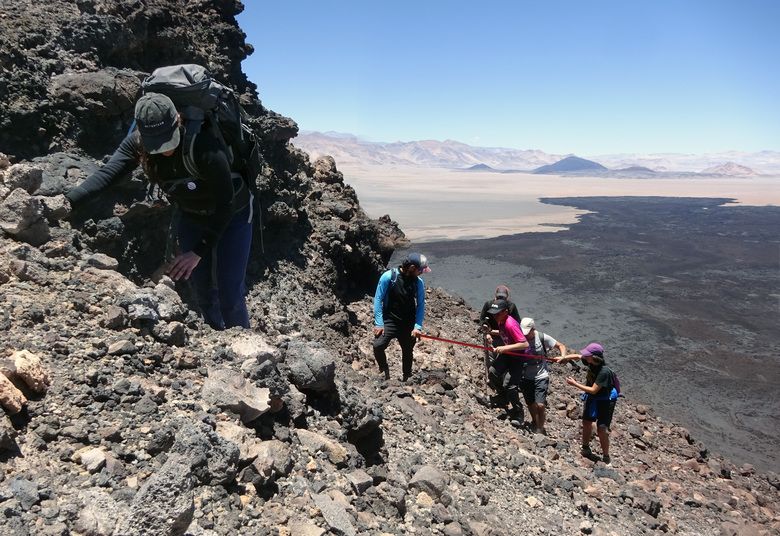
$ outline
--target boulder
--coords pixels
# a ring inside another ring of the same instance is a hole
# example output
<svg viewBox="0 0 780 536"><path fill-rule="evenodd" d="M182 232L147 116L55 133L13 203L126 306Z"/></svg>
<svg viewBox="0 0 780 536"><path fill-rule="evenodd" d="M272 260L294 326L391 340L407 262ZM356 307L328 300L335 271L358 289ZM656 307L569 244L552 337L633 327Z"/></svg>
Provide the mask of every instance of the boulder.
<svg viewBox="0 0 780 536"><path fill-rule="evenodd" d="M341 465L345 464L348 458L348 450L340 444L318 433L302 429L297 429L296 433L301 444L305 448L312 454L321 451L326 453L330 461L337 465Z"/></svg>
<svg viewBox="0 0 780 536"><path fill-rule="evenodd" d="M4 408L6 412L13 415L19 413L27 401L26 397L23 394L4 374L0 374L0 405Z"/></svg>
<svg viewBox="0 0 780 536"><path fill-rule="evenodd" d="M373 485L373 478L361 469L358 469L346 475L347 479L355 490L358 495L361 495Z"/></svg>
<svg viewBox="0 0 780 536"><path fill-rule="evenodd" d="M270 411L270 389L257 387L246 379L241 373L225 368L219 369L209 369L208 377L204 383L201 394L204 401L223 410L229 410L239 415L242 422L248 423Z"/></svg>
<svg viewBox="0 0 780 536"><path fill-rule="evenodd" d="M239 457L239 448L233 443L222 438L208 425L202 422L186 422L180 426L173 445L170 450L170 454L181 454L190 462L192 474L196 476L201 483L214 485L219 484L226 484L233 481L236 474Z"/></svg>
<svg viewBox="0 0 780 536"><path fill-rule="evenodd" d="M55 222L67 218L71 213L71 207L70 203L65 196L60 194L55 196L35 196L42 204L44 217L50 222Z"/></svg>
<svg viewBox="0 0 780 536"><path fill-rule="evenodd" d="M184 534L192 521L195 509L193 494L193 479L191 475L191 459L185 454L171 454L163 466L144 483L133 499L127 513L120 521L114 533L126 536L144 536L151 535L180 536Z"/></svg>
<svg viewBox="0 0 780 536"><path fill-rule="evenodd" d="M315 181L326 183L328 184L343 183L343 174L337 170L335 159L331 156L327 155L317 159L314 164L314 172L313 177Z"/></svg>
<svg viewBox="0 0 780 536"><path fill-rule="evenodd" d="M42 394L46 392L51 382L49 376L48 372L43 366L40 359L37 355L25 350L14 352L11 356L15 370L14 375L26 384L35 393Z"/></svg>
<svg viewBox="0 0 780 536"><path fill-rule="evenodd" d="M102 253L95 253L87 257L86 261L87 265L94 267L98 269L107 270L117 270L119 266L118 260L114 258Z"/></svg>
<svg viewBox="0 0 780 536"><path fill-rule="evenodd" d="M19 188L31 195L35 193L41 186L43 178L43 170L41 166L24 162L12 166L5 171L3 184L12 191Z"/></svg>
<svg viewBox="0 0 780 536"><path fill-rule="evenodd" d="M239 449L239 464L244 466L255 460L261 451L261 446L264 442L258 438L247 428L229 421L217 421L216 431L222 438L237 445Z"/></svg>
<svg viewBox="0 0 780 536"><path fill-rule="evenodd" d="M450 481L450 476L433 466L429 465L424 465L413 476L409 483L409 489L416 489L427 493L434 498L440 498Z"/></svg>
<svg viewBox="0 0 780 536"><path fill-rule="evenodd" d="M27 511L40 502L41 498L38 485L34 482L24 478L16 477L10 483L9 488L13 496L20 504L23 510Z"/></svg>
<svg viewBox="0 0 780 536"><path fill-rule="evenodd" d="M16 448L15 438L17 433L7 418L3 416L0 416L0 452L8 450L12 450Z"/></svg>
<svg viewBox="0 0 780 536"><path fill-rule="evenodd" d="M252 464L252 468L255 476L252 483L257 487L261 487L281 477L288 475L293 466L290 446L286 443L276 440L270 440L262 442L259 446L259 450L256 458Z"/></svg>
<svg viewBox="0 0 780 536"><path fill-rule="evenodd" d="M106 464L107 459L106 454L102 449L96 448L88 448L79 454L79 460L86 470L92 474L93 474L101 470Z"/></svg>
<svg viewBox="0 0 780 536"><path fill-rule="evenodd" d="M79 493L79 501L83 506L78 515L75 526L76 531L87 536L113 536L118 519L127 515L126 508L118 503L109 495L102 491L92 489Z"/></svg>
<svg viewBox="0 0 780 536"><path fill-rule="evenodd" d="M315 504L321 512L324 519L332 531L339 535L348 536L356 536L357 532L352 524L351 518L344 507L339 503L331 499L328 495L316 493L311 495Z"/></svg>
<svg viewBox="0 0 780 536"><path fill-rule="evenodd" d="M49 227L44 218L44 208L42 203L21 188L16 188L0 204L0 229L12 237L35 246L45 243L50 237Z"/></svg>
<svg viewBox="0 0 780 536"><path fill-rule="evenodd" d="M331 353L317 344L306 341L293 341L289 343L286 355L286 363L289 368L290 380L298 389L305 391L312 391L320 393L328 393L335 390L335 358Z"/></svg>
<svg viewBox="0 0 780 536"><path fill-rule="evenodd" d="M231 344L231 349L240 361L255 360L258 364L267 361L271 361L275 363L279 361L279 353L276 347L269 344L265 338L255 333L245 333L236 337Z"/></svg>

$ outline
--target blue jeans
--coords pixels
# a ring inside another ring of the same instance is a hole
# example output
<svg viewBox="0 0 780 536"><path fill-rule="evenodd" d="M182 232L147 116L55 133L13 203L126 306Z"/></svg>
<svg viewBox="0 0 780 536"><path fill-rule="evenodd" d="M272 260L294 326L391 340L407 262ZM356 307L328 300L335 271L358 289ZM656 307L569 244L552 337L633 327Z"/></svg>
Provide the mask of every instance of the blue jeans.
<svg viewBox="0 0 780 536"><path fill-rule="evenodd" d="M215 329L220 330L236 326L249 328L249 318L245 299L246 291L245 280L252 238L252 224L250 220L250 206L234 215L216 245L216 254L202 258L192 274L190 280L194 286L201 311L207 323ZM183 252L190 251L203 235L203 227L187 217L187 213L182 213L178 228L178 236L179 246Z"/></svg>

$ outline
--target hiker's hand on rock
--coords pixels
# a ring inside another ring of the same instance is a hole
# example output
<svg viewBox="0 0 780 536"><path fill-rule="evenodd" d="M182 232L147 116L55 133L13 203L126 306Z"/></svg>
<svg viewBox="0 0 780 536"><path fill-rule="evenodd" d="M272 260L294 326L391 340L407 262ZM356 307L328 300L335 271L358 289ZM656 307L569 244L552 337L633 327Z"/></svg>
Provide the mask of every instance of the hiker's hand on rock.
<svg viewBox="0 0 780 536"><path fill-rule="evenodd" d="M373 333L375 337L378 337L382 335L384 331L384 328L379 326L375 326L373 329Z"/></svg>
<svg viewBox="0 0 780 536"><path fill-rule="evenodd" d="M576 380L572 377L567 377L566 379L566 383L569 385L575 386L577 384Z"/></svg>
<svg viewBox="0 0 780 536"><path fill-rule="evenodd" d="M201 257L191 251L176 256L173 260L167 272L171 279L175 281L182 279L189 279L193 271L201 260Z"/></svg>
<svg viewBox="0 0 780 536"><path fill-rule="evenodd" d="M413 329L411 333L411 336L416 338L419 339L422 335L422 331L417 329Z"/></svg>

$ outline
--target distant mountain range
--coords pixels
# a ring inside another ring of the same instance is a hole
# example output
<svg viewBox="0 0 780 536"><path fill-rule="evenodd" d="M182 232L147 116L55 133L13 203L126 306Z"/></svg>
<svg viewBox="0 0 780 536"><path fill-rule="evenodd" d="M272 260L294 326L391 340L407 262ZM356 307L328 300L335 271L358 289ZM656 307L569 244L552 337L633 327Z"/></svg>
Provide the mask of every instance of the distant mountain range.
<svg viewBox="0 0 780 536"><path fill-rule="evenodd" d="M651 176L655 173L697 173L709 175L745 176L761 174L780 175L780 151L742 152L732 151L720 153L700 154L659 153L651 154L610 154L581 157L570 154L553 154L538 150L526 150L496 147L479 147L452 140L428 140L404 142L370 142L348 133L302 131L293 141L294 145L306 151L315 158L324 155L332 155L339 164L436 167L474 171L558 173L589 173L625 176Z"/></svg>

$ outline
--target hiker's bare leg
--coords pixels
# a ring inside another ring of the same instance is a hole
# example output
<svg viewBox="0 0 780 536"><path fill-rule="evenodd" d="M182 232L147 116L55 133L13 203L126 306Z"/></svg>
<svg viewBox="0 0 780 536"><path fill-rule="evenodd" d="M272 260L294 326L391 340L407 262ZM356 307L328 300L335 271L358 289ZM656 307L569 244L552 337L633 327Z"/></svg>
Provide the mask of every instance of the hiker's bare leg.
<svg viewBox="0 0 780 536"><path fill-rule="evenodd" d="M603 456L609 456L609 427L602 425L598 425L597 431L600 443Z"/></svg>
<svg viewBox="0 0 780 536"><path fill-rule="evenodd" d="M582 447L588 447L592 436L592 432L593 424L591 421L583 420L582 423Z"/></svg>

